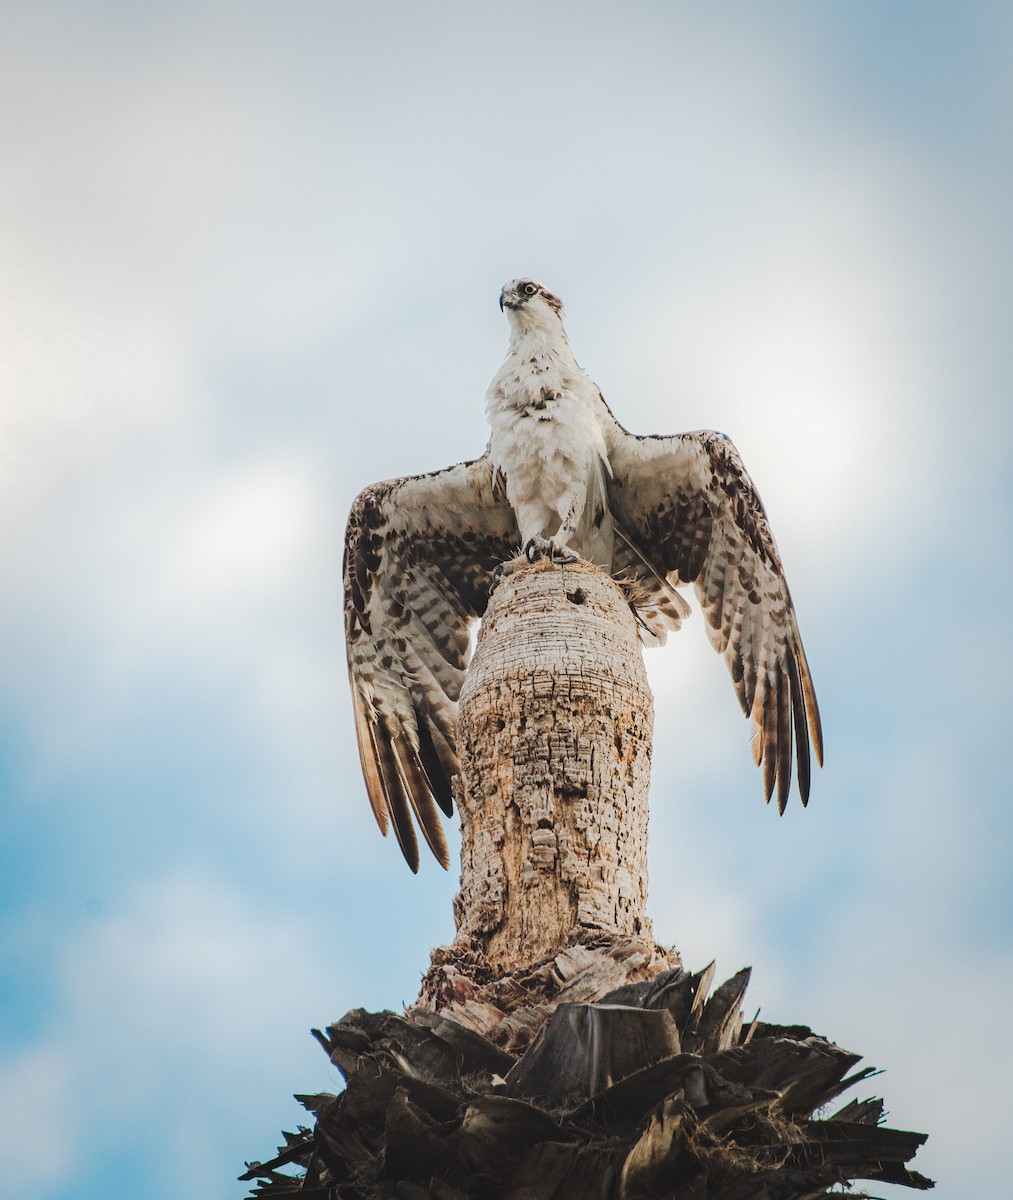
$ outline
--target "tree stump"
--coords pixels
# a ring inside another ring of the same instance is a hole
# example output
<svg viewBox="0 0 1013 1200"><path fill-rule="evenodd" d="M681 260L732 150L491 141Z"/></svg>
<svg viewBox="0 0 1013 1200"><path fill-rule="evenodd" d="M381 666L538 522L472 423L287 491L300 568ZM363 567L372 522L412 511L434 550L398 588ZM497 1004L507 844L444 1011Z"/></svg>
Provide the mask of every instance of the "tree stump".
<svg viewBox="0 0 1013 1200"><path fill-rule="evenodd" d="M682 965L677 952L656 945L646 912L648 803L654 711L635 618L620 585L592 564L581 561L563 566L544 561L505 573L489 601L460 700L457 732L461 771L456 793L462 828L461 887L453 905L458 932L452 945L435 950L416 1006L442 1013L514 1051L529 1044L557 1004L594 1002L614 989Z"/></svg>
<svg viewBox="0 0 1013 1200"><path fill-rule="evenodd" d="M591 931L654 940L646 913L648 798L654 710L633 613L616 583L592 565L582 561L564 567L544 561L506 575L492 595L460 699L458 733L461 773L458 801L462 823L461 888L454 905L458 941L480 951L495 970L510 971L532 964Z"/></svg>

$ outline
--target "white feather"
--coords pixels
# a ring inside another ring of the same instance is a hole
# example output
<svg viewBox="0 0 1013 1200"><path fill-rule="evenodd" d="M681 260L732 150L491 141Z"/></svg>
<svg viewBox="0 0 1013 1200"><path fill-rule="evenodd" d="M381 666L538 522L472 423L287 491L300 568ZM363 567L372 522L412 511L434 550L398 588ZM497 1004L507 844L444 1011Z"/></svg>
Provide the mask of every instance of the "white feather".
<svg viewBox="0 0 1013 1200"><path fill-rule="evenodd" d="M540 536L569 544L575 552L609 569L612 555L612 530L607 507L605 479L611 474L602 420L607 412L597 388L574 359L558 314L542 290L517 307L507 306L511 323L511 337L507 357L487 391L486 410L491 427L490 456L506 480L507 498L516 515L523 543Z"/></svg>

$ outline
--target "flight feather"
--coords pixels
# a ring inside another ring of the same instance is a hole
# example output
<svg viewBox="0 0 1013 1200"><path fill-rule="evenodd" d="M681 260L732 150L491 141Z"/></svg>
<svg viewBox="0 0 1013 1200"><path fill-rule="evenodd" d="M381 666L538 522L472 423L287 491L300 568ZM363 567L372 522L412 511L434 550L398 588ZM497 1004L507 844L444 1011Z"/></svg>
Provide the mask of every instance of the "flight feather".
<svg viewBox="0 0 1013 1200"><path fill-rule="evenodd" d="M752 721L754 759L764 767L764 790L768 801L776 789L778 808L783 812L787 801L793 756L797 765L799 794L806 804L810 786L810 745L820 763L823 751L820 714L781 559L761 500L732 442L720 432L700 431L668 437L638 437L626 432L610 414L605 437L613 473L609 506L656 573L674 586L692 584L706 620L709 640L726 661L741 708Z"/></svg>
<svg viewBox="0 0 1013 1200"><path fill-rule="evenodd" d="M515 519L487 456L432 474L397 479L367 487L353 504L347 528L344 561L346 649L359 754L371 807L383 833L391 827L412 870L419 868L416 822L436 858L447 867L449 855L438 810L452 814L451 781L458 768L456 748L456 710L468 658L470 624L485 611L492 571L516 552L519 544Z"/></svg>

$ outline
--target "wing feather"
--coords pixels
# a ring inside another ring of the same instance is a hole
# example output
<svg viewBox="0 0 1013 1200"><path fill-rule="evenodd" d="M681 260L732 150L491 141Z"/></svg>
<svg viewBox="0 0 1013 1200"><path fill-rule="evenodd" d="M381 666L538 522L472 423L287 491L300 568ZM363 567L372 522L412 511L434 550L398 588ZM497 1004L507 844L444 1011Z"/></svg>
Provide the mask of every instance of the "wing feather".
<svg viewBox="0 0 1013 1200"><path fill-rule="evenodd" d="M763 768L763 788L768 802L775 792L780 812L786 806L794 758L797 765L797 786L804 804L809 794L811 753L822 763L822 730L817 702L781 560L761 501L732 443L722 434L704 431L668 437L638 437L629 433L609 414L606 443L613 473L608 498L616 519L636 543L641 556L672 585L694 584L712 645L725 658L741 708L753 723L754 758Z"/></svg>
<svg viewBox="0 0 1013 1200"><path fill-rule="evenodd" d="M427 786L434 797L441 810L449 817L453 815L452 792L450 786L448 771L449 760L445 755L441 755L437 747L433 729L430 722L416 708L418 743L418 758L426 779Z"/></svg>
<svg viewBox="0 0 1013 1200"><path fill-rule="evenodd" d="M792 715L795 732L798 789L804 805L807 804L810 786L810 759L809 742L806 732L805 704L800 683L798 663L793 659L789 659L788 666L790 676Z"/></svg>
<svg viewBox="0 0 1013 1200"><path fill-rule="evenodd" d="M440 865L449 866L449 853L438 809L452 815L452 779L459 769L456 750L456 708L469 653L469 625L483 614L493 569L516 552L519 541L515 520L486 455L478 460L435 473L393 480L366 488L353 503L346 534L344 562L346 647L358 746L368 798L379 827L385 835L391 827L413 872L420 866L416 823Z"/></svg>
<svg viewBox="0 0 1013 1200"><path fill-rule="evenodd" d="M388 729L375 722L370 728L372 748L382 782L384 800L395 835L403 855L411 870L417 872L419 865L419 849L407 796Z"/></svg>

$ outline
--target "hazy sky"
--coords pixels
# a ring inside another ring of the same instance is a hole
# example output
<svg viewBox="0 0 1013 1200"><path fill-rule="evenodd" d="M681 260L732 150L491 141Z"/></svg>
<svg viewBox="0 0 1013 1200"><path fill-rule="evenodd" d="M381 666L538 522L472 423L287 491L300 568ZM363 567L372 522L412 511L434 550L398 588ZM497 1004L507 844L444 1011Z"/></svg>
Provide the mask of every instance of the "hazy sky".
<svg viewBox="0 0 1013 1200"><path fill-rule="evenodd" d="M714 427L732 435L764 497L788 571L823 711L828 753L807 811L765 809L742 715L698 614L648 662L657 702L649 903L657 934L696 968L717 957L720 978L753 964L748 1006L773 1021L806 1023L887 1071L859 1094L884 1094L893 1125L931 1133L916 1162L947 1198L999 1196L1007 1184L1012 1056L1004 1034L1013 987L1009 741L1010 409L1013 248L1013 12L1007 4L891 0L754 3L56 3L0 3L0 765L3 863L0 875L0 1162L25 1200L240 1199L243 1159L264 1158L303 1115L290 1093L336 1089L340 1080L307 1032L356 1007L395 1008L414 999L431 947L451 940L455 878L427 861L416 879L373 825L356 761L341 638L340 553L347 507L365 483L478 455L486 442L483 395L505 352L507 328L495 302L504 279L532 273L565 298L572 346L625 425L642 433Z"/></svg>

